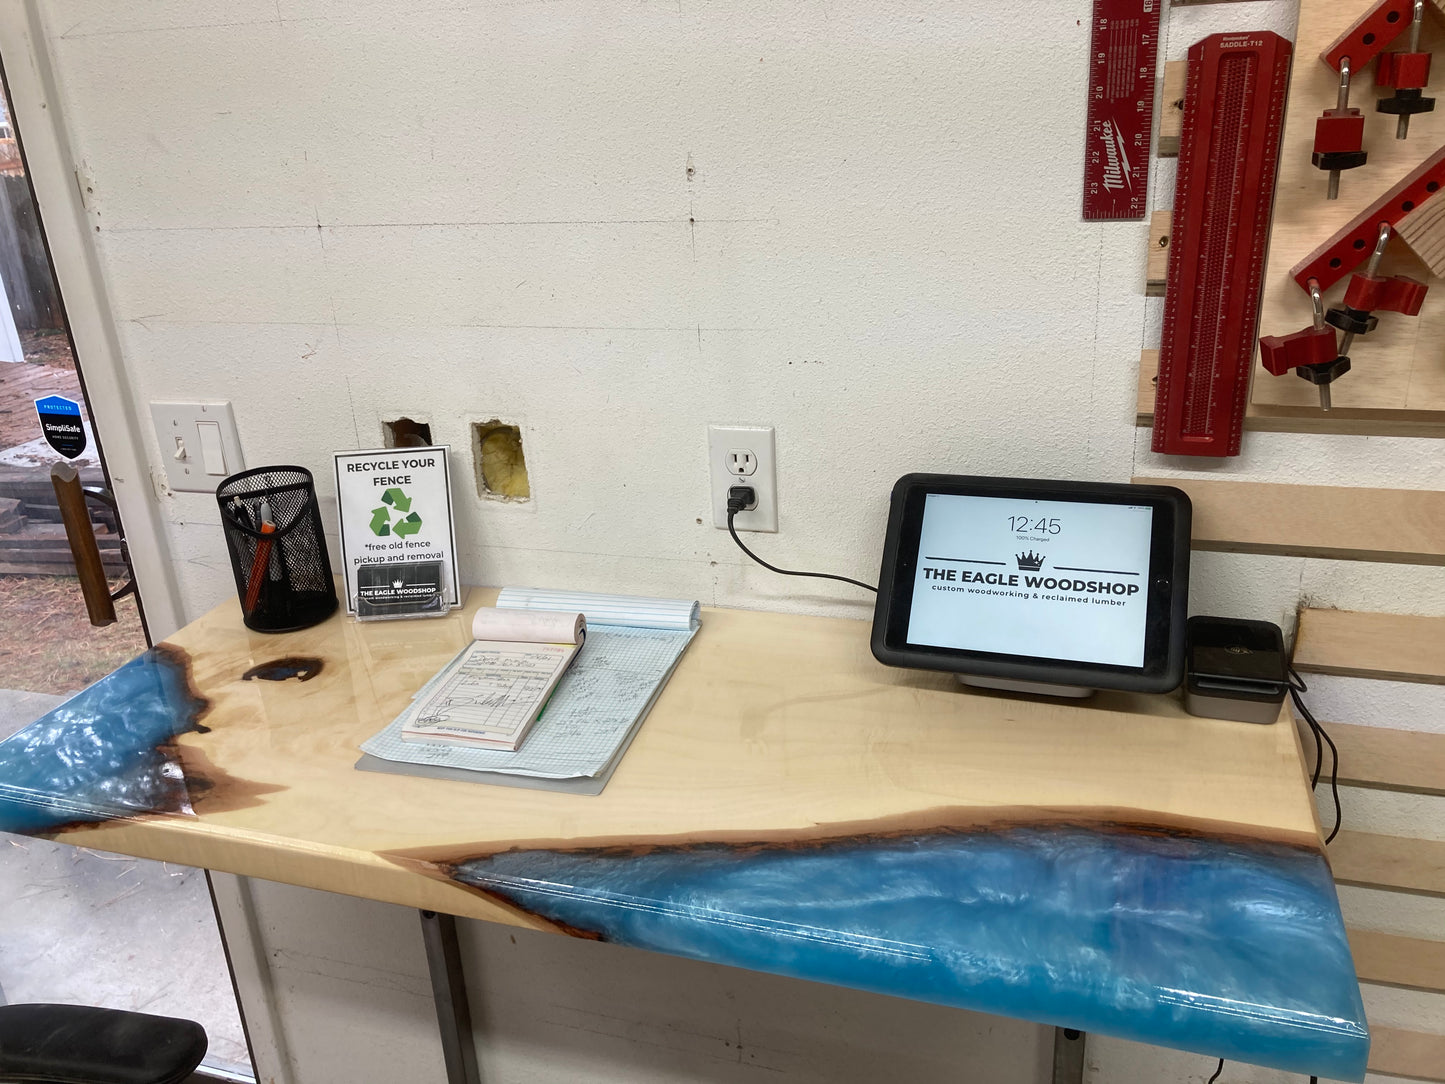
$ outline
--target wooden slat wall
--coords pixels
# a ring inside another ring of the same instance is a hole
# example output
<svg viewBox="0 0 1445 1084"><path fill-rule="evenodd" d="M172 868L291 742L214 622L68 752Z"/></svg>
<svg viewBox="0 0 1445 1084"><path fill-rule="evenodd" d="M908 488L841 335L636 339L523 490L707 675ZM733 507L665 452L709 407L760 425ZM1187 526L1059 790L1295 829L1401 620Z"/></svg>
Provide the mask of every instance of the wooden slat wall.
<svg viewBox="0 0 1445 1084"><path fill-rule="evenodd" d="M1445 842L1342 831L1329 848L1328 855L1336 880L1341 883L1385 888L1424 895L1445 896Z"/></svg>
<svg viewBox="0 0 1445 1084"><path fill-rule="evenodd" d="M1299 671L1428 684L1445 684L1445 618L1314 609L1301 611L1294 653L1295 666Z"/></svg>
<svg viewBox="0 0 1445 1084"><path fill-rule="evenodd" d="M1339 780L1341 784L1426 794L1445 795L1445 735L1380 727L1326 722L1322 724L1339 749ZM1300 723L1301 739L1305 747L1312 750L1313 740L1307 728Z"/></svg>
<svg viewBox="0 0 1445 1084"><path fill-rule="evenodd" d="M1194 506L1194 549L1363 560L1378 562L1445 565L1445 493L1422 490L1398 490L1164 478L1135 477L1133 482L1174 486L1188 493Z"/></svg>
<svg viewBox="0 0 1445 1084"><path fill-rule="evenodd" d="M1368 1067L1371 1072L1417 1080L1432 1081L1445 1080L1445 1035L1410 1032L1387 1027L1371 1026L1372 1041Z"/></svg>
<svg viewBox="0 0 1445 1084"><path fill-rule="evenodd" d="M1172 227L1172 210L1156 210L1151 213L1149 243L1146 266L1145 296L1165 297L1168 265L1168 249ZM1153 397L1151 393L1150 408L1152 412ZM1157 355L1154 368L1157 372Z"/></svg>
<svg viewBox="0 0 1445 1084"><path fill-rule="evenodd" d="M1349 930L1349 940L1359 979L1368 982L1433 991L1445 991L1445 942L1424 940L1366 931Z"/></svg>
<svg viewBox="0 0 1445 1084"><path fill-rule="evenodd" d="M1420 683L1445 683L1445 618L1307 609L1301 612L1294 659L1299 670ZM1445 735L1331 722L1324 725L1340 749L1341 782L1422 793L1445 794ZM1343 831L1327 851L1337 882L1432 896L1445 896L1445 842ZM1372 931L1348 931L1359 981L1445 994L1445 941L1404 937ZM1445 1035L1371 1025L1370 1072L1417 1080L1445 1082ZM1302 733L1307 748L1313 743Z"/></svg>
<svg viewBox="0 0 1445 1084"><path fill-rule="evenodd" d="M1161 157L1177 157L1179 153L1183 118L1183 104L1187 80L1187 61L1170 61L1163 65L1160 113L1156 141L1156 154Z"/></svg>

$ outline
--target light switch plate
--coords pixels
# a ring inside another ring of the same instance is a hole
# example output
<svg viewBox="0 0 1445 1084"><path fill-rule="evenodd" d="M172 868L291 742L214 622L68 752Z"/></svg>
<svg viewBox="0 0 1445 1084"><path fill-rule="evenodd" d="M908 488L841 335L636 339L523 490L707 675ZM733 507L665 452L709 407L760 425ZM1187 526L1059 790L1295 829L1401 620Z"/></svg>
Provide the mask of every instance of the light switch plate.
<svg viewBox="0 0 1445 1084"><path fill-rule="evenodd" d="M230 401L177 402L157 401L149 403L170 490L184 492L214 492L218 484L227 477L245 468Z"/></svg>

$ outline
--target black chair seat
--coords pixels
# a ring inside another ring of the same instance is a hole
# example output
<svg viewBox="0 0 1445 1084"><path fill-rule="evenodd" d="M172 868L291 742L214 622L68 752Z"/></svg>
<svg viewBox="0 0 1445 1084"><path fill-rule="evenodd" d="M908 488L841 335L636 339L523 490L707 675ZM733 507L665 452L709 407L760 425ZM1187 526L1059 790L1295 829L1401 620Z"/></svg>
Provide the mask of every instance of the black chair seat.
<svg viewBox="0 0 1445 1084"><path fill-rule="evenodd" d="M208 1047L204 1028L192 1021L103 1008L45 1004L0 1006L0 1082L31 1084L180 1084L199 1064Z"/></svg>

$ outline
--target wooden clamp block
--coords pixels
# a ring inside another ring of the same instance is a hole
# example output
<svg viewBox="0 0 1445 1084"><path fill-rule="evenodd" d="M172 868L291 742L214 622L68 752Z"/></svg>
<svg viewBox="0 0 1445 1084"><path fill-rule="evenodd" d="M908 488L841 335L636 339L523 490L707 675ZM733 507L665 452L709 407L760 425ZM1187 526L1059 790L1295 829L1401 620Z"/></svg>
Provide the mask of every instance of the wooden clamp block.
<svg viewBox="0 0 1445 1084"><path fill-rule="evenodd" d="M1172 209L1154 210L1151 215L1146 270L1145 295L1153 297L1164 297L1167 276L1169 239L1172 225Z"/></svg>
<svg viewBox="0 0 1445 1084"><path fill-rule="evenodd" d="M1174 61L1164 64L1163 73L1160 114L1156 142L1156 154L1161 157L1178 157L1183 119L1183 111L1187 74L1187 61Z"/></svg>
<svg viewBox="0 0 1445 1084"><path fill-rule="evenodd" d="M1427 202L1401 220L1396 227L1397 233L1436 277L1445 278L1445 202L1435 199Z"/></svg>

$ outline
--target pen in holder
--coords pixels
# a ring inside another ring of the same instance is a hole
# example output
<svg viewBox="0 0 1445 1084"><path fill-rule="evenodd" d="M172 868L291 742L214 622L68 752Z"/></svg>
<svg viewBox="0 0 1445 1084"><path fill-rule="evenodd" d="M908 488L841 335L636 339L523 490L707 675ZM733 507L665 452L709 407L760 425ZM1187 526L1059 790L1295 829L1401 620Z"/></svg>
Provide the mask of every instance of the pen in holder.
<svg viewBox="0 0 1445 1084"><path fill-rule="evenodd" d="M243 471L224 480L215 490L246 627L262 632L287 632L306 628L322 622L337 609L338 603L311 473L300 466L272 466Z"/></svg>

